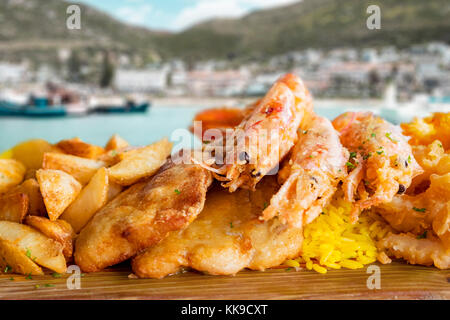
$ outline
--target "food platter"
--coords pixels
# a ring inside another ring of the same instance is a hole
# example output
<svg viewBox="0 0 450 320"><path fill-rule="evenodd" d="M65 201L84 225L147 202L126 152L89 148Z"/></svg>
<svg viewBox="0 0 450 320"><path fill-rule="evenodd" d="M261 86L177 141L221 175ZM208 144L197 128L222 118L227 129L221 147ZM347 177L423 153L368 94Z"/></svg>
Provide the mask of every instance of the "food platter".
<svg viewBox="0 0 450 320"><path fill-rule="evenodd" d="M397 126L370 112L346 112L331 121L313 112L312 97L298 76L286 74L273 85L264 98L240 110L212 109L201 112L195 117L210 129L191 132L200 139L202 147L172 150L173 143L165 138L146 146L133 146L118 135L113 135L103 148L77 138L62 140L55 144L37 138L15 146L0 162L0 299L11 299L449 299L450 239L450 113L438 113Z"/></svg>

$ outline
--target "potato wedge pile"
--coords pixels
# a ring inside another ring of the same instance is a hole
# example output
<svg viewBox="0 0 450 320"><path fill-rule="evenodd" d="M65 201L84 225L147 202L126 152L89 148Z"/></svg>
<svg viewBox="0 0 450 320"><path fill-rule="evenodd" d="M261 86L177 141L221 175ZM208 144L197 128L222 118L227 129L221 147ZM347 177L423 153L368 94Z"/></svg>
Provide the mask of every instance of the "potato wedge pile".
<svg viewBox="0 0 450 320"><path fill-rule="evenodd" d="M3 272L30 275L44 275L44 268L60 273L66 271L67 262L73 261L74 240L96 212L130 186L155 174L171 154L172 144L165 138L151 145L140 147L130 146L128 142L118 135L113 135L104 147L93 145L76 138L63 140L54 145L44 140L38 139L26 141L3 153L0 159L0 267Z"/></svg>

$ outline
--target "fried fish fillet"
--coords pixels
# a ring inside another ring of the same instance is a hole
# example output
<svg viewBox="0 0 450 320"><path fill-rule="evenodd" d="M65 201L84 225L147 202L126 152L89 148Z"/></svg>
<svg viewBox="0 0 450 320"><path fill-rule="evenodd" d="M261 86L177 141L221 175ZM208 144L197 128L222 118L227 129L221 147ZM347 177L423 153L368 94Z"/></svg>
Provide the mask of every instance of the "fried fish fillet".
<svg viewBox="0 0 450 320"><path fill-rule="evenodd" d="M279 187L274 177L265 177L258 185L255 191L240 189L233 193L229 193L217 185L208 192L205 207L197 219L184 230L172 232L169 236L158 244L148 248L145 252L135 257L132 262L132 267L135 274L143 278L161 278L178 272L184 267L189 267L207 273L217 275L232 275L245 268L256 270L262 270L279 265L286 259L298 256L301 250L303 238L302 228L291 228L281 223L277 218L265 222L258 220L259 216Z"/></svg>
<svg viewBox="0 0 450 320"><path fill-rule="evenodd" d="M84 272L95 272L128 259L144 249L164 239L170 231L183 229L196 218L203 208L207 190L212 181L211 173L199 166L181 164L168 166L151 179L134 185L118 196L98 212L81 232L76 241L75 248L75 262Z"/></svg>

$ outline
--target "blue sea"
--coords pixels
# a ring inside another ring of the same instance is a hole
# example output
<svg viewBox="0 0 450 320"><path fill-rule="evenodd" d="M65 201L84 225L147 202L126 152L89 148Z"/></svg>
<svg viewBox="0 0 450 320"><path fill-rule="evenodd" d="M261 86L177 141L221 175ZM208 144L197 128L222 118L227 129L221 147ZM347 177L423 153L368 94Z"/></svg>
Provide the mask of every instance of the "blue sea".
<svg viewBox="0 0 450 320"><path fill-rule="evenodd" d="M112 134L117 133L133 145L146 145L160 139L165 136L170 138L176 129L188 128L194 116L201 108L187 105L181 106L161 106L155 105L145 114L113 114L91 115L83 117L49 118L30 118L0 117L0 151L9 149L21 141L34 138L41 138L53 143L63 139L78 137L85 141L103 146ZM355 107L349 108L345 106L336 106L315 109L318 114L332 119L343 112L349 110L355 110ZM394 118L390 121L397 122L410 119L398 119ZM362 110L363 107L357 109Z"/></svg>

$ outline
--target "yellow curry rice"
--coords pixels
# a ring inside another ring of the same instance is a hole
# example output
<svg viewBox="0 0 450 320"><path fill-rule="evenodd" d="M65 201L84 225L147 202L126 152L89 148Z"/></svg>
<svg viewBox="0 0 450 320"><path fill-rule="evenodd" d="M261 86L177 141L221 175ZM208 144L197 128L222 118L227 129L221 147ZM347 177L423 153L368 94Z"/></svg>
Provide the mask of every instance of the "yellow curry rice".
<svg viewBox="0 0 450 320"><path fill-rule="evenodd" d="M304 239L301 257L292 260L288 260L283 264L289 267L299 267L300 264L305 265L308 270L314 270L320 273L326 273L328 269L336 269L345 268L354 269L361 268L365 265L376 261L378 252L376 246L376 241L385 236L392 229L376 215L370 212L363 212L358 221L354 224L350 224L350 218L351 204L339 197L326 207L321 215L311 223L304 227Z"/></svg>

